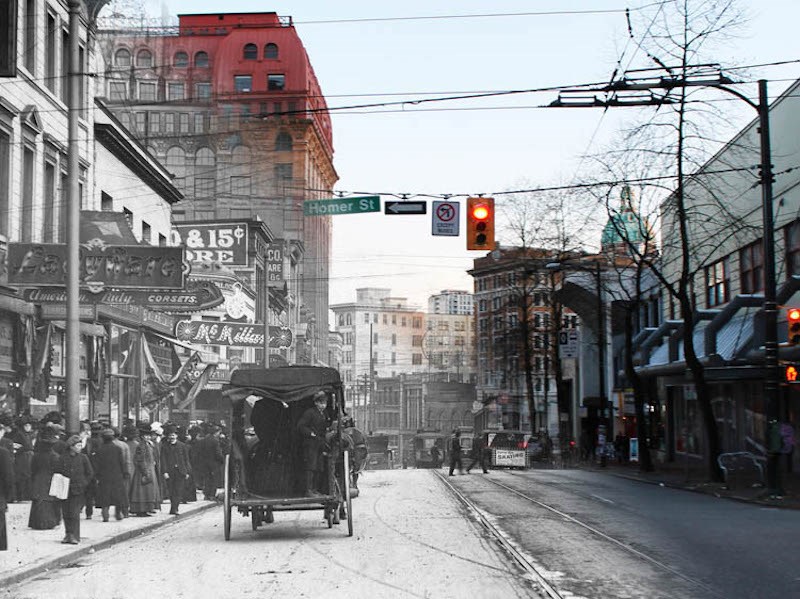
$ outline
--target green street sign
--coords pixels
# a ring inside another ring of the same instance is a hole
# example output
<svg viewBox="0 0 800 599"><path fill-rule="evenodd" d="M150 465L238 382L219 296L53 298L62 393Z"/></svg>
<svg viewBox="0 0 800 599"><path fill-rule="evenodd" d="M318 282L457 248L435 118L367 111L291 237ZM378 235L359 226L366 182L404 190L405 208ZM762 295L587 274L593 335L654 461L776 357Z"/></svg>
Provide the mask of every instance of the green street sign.
<svg viewBox="0 0 800 599"><path fill-rule="evenodd" d="M310 200L304 202L304 216L328 216L342 214L364 213L369 212L376 212L380 211L380 196L363 196L359 197L340 198L321 200Z"/></svg>

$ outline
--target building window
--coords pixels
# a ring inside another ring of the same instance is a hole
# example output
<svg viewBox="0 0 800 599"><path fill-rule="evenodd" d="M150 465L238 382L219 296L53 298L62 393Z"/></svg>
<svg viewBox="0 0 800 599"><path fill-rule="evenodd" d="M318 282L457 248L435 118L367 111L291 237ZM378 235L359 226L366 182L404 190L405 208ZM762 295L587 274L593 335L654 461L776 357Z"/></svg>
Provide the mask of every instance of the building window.
<svg viewBox="0 0 800 599"><path fill-rule="evenodd" d="M20 240L24 242L33 242L33 219L34 197L34 171L35 159L34 150L26 146L23 150L22 197L22 206Z"/></svg>
<svg viewBox="0 0 800 599"><path fill-rule="evenodd" d="M215 192L215 178L196 176L194 179L195 183L195 196L201 198L210 198L214 196Z"/></svg>
<svg viewBox="0 0 800 599"><path fill-rule="evenodd" d="M401 325L402 327L406 327L407 325L407 320L405 316L402 316L401 319Z"/></svg>
<svg viewBox="0 0 800 599"><path fill-rule="evenodd" d="M166 133L175 133L175 113L167 112L169 113L164 113L164 128Z"/></svg>
<svg viewBox="0 0 800 599"><path fill-rule="evenodd" d="M10 205L10 191L9 187L10 183L11 139L9 135L4 131L0 129L0 234L8 235L8 220Z"/></svg>
<svg viewBox="0 0 800 599"><path fill-rule="evenodd" d="M150 224L143 220L142 223L142 242L149 244L151 244L152 240L152 232Z"/></svg>
<svg viewBox="0 0 800 599"><path fill-rule="evenodd" d="M121 48L115 51L114 62L115 66L124 68L131 66L131 55L130 51L124 48Z"/></svg>
<svg viewBox="0 0 800 599"><path fill-rule="evenodd" d="M420 365L423 363L422 360L423 355L419 353L416 353L412 354L412 365Z"/></svg>
<svg viewBox="0 0 800 599"><path fill-rule="evenodd" d="M150 112L148 118L149 130L151 134L156 134L160 133L160 113L156 112Z"/></svg>
<svg viewBox="0 0 800 599"><path fill-rule="evenodd" d="M205 115L202 113L194 113L194 133L203 133L205 130Z"/></svg>
<svg viewBox="0 0 800 599"><path fill-rule="evenodd" d="M109 100L113 102L125 101L127 98L127 86L125 82L121 81L109 81Z"/></svg>
<svg viewBox="0 0 800 599"><path fill-rule="evenodd" d="M274 169L275 179L279 181L284 181L291 180L293 176L293 166L290 162L289 164L275 164Z"/></svg>
<svg viewBox="0 0 800 599"><path fill-rule="evenodd" d="M195 54L194 61L194 66L198 68L207 68L209 65L209 58L208 54L204 51L200 51Z"/></svg>
<svg viewBox="0 0 800 599"><path fill-rule="evenodd" d="M189 57L186 52L180 51L175 54L174 59L174 67L184 68L189 66Z"/></svg>
<svg viewBox="0 0 800 599"><path fill-rule="evenodd" d="M251 180L250 176L231 176L230 180L231 186L231 194L236 195L250 195L251 191Z"/></svg>
<svg viewBox="0 0 800 599"><path fill-rule="evenodd" d="M763 290L763 246L760 240L747 246L740 251L740 272L741 292L745 294L752 294L757 292Z"/></svg>
<svg viewBox="0 0 800 599"><path fill-rule="evenodd" d="M393 333L391 336L391 343L393 346L397 345L397 335Z"/></svg>
<svg viewBox="0 0 800 599"><path fill-rule="evenodd" d="M140 50L137 55L136 62L136 66L140 68L152 68L153 64L153 58L152 53L148 50Z"/></svg>
<svg viewBox="0 0 800 599"><path fill-rule="evenodd" d="M800 275L800 220L796 220L784 229L784 233L786 253L786 270L788 276L796 275Z"/></svg>
<svg viewBox="0 0 800 599"><path fill-rule="evenodd" d="M26 0L25 9L25 25L23 29L23 50L25 58L25 67L31 74L35 74L35 68L36 64L35 59L37 47L36 39L39 29L37 25L36 4L36 0Z"/></svg>
<svg viewBox="0 0 800 599"><path fill-rule="evenodd" d="M423 338L421 335L414 335L412 338L412 347L421 347Z"/></svg>
<svg viewBox="0 0 800 599"><path fill-rule="evenodd" d="M378 333L374 333L373 336L373 344L376 345L378 344L379 340L379 338Z"/></svg>
<svg viewBox="0 0 800 599"><path fill-rule="evenodd" d="M69 33L64 29L61 36L61 71L62 75L61 82L61 99L65 104L69 102L68 76L70 68L69 59L69 47L70 43L69 38ZM55 84L53 84L53 90L55 90Z"/></svg>
<svg viewBox="0 0 800 599"><path fill-rule="evenodd" d="M56 225L60 220L57 212L60 204L56 200L57 196L56 183L56 164L46 159L44 166L44 218L42 239L46 243L53 243L58 241Z"/></svg>
<svg viewBox="0 0 800 599"><path fill-rule="evenodd" d="M146 134L146 126L145 128L146 120L146 116L147 116L145 112L135 112L135 131L143 136Z"/></svg>
<svg viewBox="0 0 800 599"><path fill-rule="evenodd" d="M142 101L152 102L156 101L157 87L156 82L147 82L139 81L139 100Z"/></svg>
<svg viewBox="0 0 800 599"><path fill-rule="evenodd" d="M255 44L249 43L244 46L243 53L243 60L256 60L258 56L258 49Z"/></svg>
<svg viewBox="0 0 800 599"><path fill-rule="evenodd" d="M729 291L730 287L728 259L726 258L713 264L706 268L706 301L708 309L729 302Z"/></svg>
<svg viewBox="0 0 800 599"><path fill-rule="evenodd" d="M267 89L271 91L277 91L285 89L285 75L281 74L267 74Z"/></svg>
<svg viewBox="0 0 800 599"><path fill-rule="evenodd" d="M167 245L167 240L165 235L160 233L158 235L158 243L159 247L166 247Z"/></svg>
<svg viewBox="0 0 800 599"><path fill-rule="evenodd" d="M185 99L185 92L184 83L180 82L181 83L170 82L167 89L168 93L168 101L179 101Z"/></svg>
<svg viewBox="0 0 800 599"><path fill-rule="evenodd" d="M183 134L189 134L189 113L179 113L179 132Z"/></svg>
<svg viewBox="0 0 800 599"><path fill-rule="evenodd" d="M267 43L264 48L264 56L263 54L264 59L278 59L279 56L278 47L275 43Z"/></svg>
<svg viewBox="0 0 800 599"><path fill-rule="evenodd" d="M113 197L105 191L101 191L101 211L113 211Z"/></svg>
<svg viewBox="0 0 800 599"><path fill-rule="evenodd" d="M201 82L195 84L195 99L200 100L207 100L211 98L212 85L208 82Z"/></svg>
<svg viewBox="0 0 800 599"><path fill-rule="evenodd" d="M236 93L247 93L252 91L252 75L234 75L234 85Z"/></svg>
<svg viewBox="0 0 800 599"><path fill-rule="evenodd" d="M291 151L293 143L292 138L290 134L286 132L281 132L276 136L275 149L277 151Z"/></svg>
<svg viewBox="0 0 800 599"><path fill-rule="evenodd" d="M370 320L369 313L364 313L364 323L367 324L371 321Z"/></svg>
<svg viewBox="0 0 800 599"><path fill-rule="evenodd" d="M393 352L391 354L391 364L396 364L396 354L397 353Z"/></svg>
<svg viewBox="0 0 800 599"><path fill-rule="evenodd" d="M45 60L45 83L48 89L55 93L57 80L56 73L56 41L57 29L55 16L47 11L46 16Z"/></svg>

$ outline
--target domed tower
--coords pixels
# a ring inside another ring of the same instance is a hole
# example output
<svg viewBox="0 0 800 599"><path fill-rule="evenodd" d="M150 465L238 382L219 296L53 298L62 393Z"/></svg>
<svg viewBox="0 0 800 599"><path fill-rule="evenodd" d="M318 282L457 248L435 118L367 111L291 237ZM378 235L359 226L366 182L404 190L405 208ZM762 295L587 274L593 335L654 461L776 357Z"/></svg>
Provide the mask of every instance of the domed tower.
<svg viewBox="0 0 800 599"><path fill-rule="evenodd" d="M652 229L646 219L642 218L637 212L633 192L627 185L622 188L620 195L620 205L616 213L611 215L602 232L601 239L601 253L608 255L630 255L638 253L652 253L655 249L655 239ZM632 248L636 248L635 253Z"/></svg>

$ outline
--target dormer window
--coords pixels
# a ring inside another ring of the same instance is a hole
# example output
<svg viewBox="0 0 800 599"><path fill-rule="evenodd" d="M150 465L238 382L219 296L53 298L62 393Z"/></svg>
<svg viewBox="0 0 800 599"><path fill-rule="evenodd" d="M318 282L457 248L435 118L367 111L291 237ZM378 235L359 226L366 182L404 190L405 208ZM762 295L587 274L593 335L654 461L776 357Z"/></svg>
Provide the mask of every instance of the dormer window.
<svg viewBox="0 0 800 599"><path fill-rule="evenodd" d="M174 66L180 68L184 68L189 66L189 57L187 53L182 51L176 53L174 57Z"/></svg>
<svg viewBox="0 0 800 599"><path fill-rule="evenodd" d="M254 44L251 43L244 46L243 55L243 60L256 60L258 57L258 47Z"/></svg>
<svg viewBox="0 0 800 599"><path fill-rule="evenodd" d="M264 48L264 59L278 59L279 55L278 50L278 46L273 43L267 43Z"/></svg>

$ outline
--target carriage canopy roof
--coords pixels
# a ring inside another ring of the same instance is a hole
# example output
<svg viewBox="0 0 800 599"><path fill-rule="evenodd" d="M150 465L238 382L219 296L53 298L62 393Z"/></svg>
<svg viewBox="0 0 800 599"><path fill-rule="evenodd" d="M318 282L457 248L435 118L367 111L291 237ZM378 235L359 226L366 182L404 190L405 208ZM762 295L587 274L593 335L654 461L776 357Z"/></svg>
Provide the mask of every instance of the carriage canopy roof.
<svg viewBox="0 0 800 599"><path fill-rule="evenodd" d="M282 367L265 369L241 369L234 371L231 375L230 387L223 394L233 400L240 400L250 394L257 393L269 398L288 403L304 399L320 389L332 392L337 388L341 387L341 380L338 371L334 368L310 366L295 366Z"/></svg>

